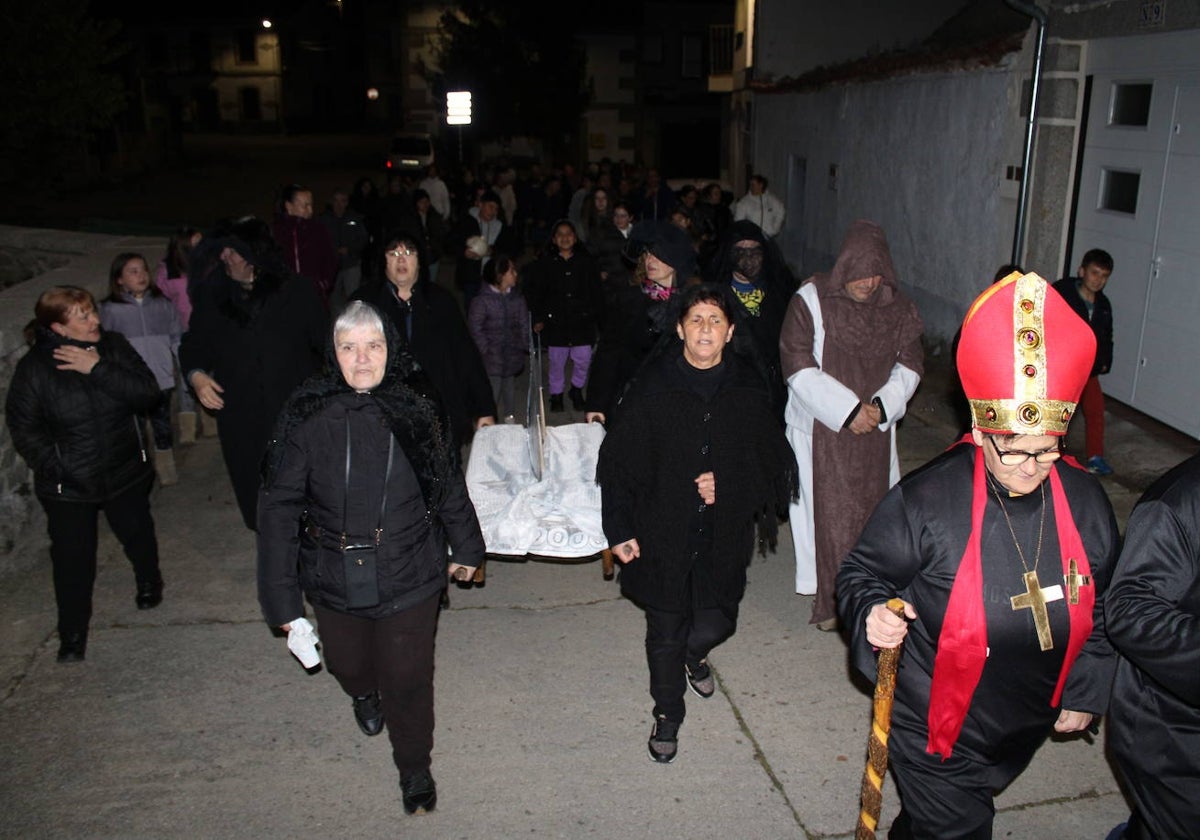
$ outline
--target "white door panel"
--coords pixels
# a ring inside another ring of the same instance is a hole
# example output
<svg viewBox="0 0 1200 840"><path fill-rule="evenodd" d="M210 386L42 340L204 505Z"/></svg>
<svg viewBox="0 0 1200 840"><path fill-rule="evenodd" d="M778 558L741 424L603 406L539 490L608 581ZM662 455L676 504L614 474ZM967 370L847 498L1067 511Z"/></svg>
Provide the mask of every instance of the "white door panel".
<svg viewBox="0 0 1200 840"><path fill-rule="evenodd" d="M1155 59L1156 36L1118 39L1121 49L1105 48L1094 51L1103 68L1094 74L1073 241L1072 271L1088 248L1103 248L1113 255L1115 268L1106 291L1114 309L1114 359L1111 372L1100 380L1106 393L1194 436L1200 436L1200 415L1193 408L1200 380L1200 83L1200 73L1194 65L1171 70ZM1148 123L1142 128L1108 125L1115 83L1152 83ZM1105 172L1137 173L1136 212L1117 212L1104 206Z"/></svg>

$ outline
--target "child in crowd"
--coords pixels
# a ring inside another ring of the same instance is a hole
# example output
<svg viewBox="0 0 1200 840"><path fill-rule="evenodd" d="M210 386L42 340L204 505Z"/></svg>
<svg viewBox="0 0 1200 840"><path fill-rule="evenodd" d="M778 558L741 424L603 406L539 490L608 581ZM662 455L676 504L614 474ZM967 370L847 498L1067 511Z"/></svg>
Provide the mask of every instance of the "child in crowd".
<svg viewBox="0 0 1200 840"><path fill-rule="evenodd" d="M1095 335L1097 345L1095 362L1080 399L1085 428L1085 441L1086 467L1093 475L1106 476L1113 474L1113 469L1104 458L1104 419L1105 403L1098 377L1110 371L1113 357L1113 316L1110 301L1103 291L1113 271L1114 261L1109 253L1100 249L1091 249L1084 254L1076 277L1067 277L1054 284L1054 288L1080 317L1089 323Z"/></svg>
<svg viewBox="0 0 1200 840"><path fill-rule="evenodd" d="M155 444L155 465L162 486L175 484L178 480L174 458L171 424L171 397L175 383L176 355L183 331L177 309L153 283L146 260L141 254L121 253L116 256L110 268L110 293L101 304L101 324L105 330L122 333L154 374L162 394L158 404L148 412Z"/></svg>
<svg viewBox="0 0 1200 840"><path fill-rule="evenodd" d="M480 293L470 301L468 316L469 331L480 352L493 389L498 410L505 423L515 423L514 390L515 377L523 370L528 349L529 329L529 310L523 297L516 289L518 281L518 270L513 258L498 254L485 264L482 271L483 286Z"/></svg>
<svg viewBox="0 0 1200 840"><path fill-rule="evenodd" d="M585 408L584 390L604 305L602 284L598 268L586 251L579 249L574 224L564 219L557 222L552 229L551 242L540 258L529 267L526 290L533 319L533 329L548 348L549 364L548 378L551 411L563 412L567 361L572 363L571 387L568 393L575 411L582 412Z"/></svg>
<svg viewBox="0 0 1200 840"><path fill-rule="evenodd" d="M153 283L175 307L184 333L188 330L192 307L188 291L188 262L192 250L202 238L201 232L194 228L183 226L170 237L164 257L157 267ZM177 391L178 403L179 443L184 444L194 443L198 431L197 424L198 417L196 402L185 382Z"/></svg>

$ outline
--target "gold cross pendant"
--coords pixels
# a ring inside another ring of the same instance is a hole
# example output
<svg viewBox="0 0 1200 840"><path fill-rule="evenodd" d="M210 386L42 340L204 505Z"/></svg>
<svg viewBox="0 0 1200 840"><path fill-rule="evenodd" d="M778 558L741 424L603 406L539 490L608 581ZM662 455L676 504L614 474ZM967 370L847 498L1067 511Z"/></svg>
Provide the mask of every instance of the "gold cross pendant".
<svg viewBox="0 0 1200 840"><path fill-rule="evenodd" d="M1013 611L1027 608L1031 609L1041 650L1045 651L1053 649L1053 642L1046 605L1047 595L1054 601L1062 598L1061 588L1057 586L1042 590L1036 571L1025 572L1022 577L1026 587L1026 593L1010 597Z"/></svg>
<svg viewBox="0 0 1200 840"><path fill-rule="evenodd" d="M1077 561L1073 558L1069 560L1069 569L1068 574L1064 576L1064 581L1067 587L1068 593L1068 603L1074 605L1079 604L1079 586L1091 586L1092 580L1091 575L1080 575L1079 573Z"/></svg>

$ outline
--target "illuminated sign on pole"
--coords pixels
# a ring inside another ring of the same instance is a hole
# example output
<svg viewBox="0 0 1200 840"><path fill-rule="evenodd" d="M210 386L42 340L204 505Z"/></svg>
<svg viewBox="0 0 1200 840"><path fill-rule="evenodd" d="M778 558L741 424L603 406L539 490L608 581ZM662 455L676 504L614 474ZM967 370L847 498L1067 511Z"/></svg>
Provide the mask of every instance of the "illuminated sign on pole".
<svg viewBox="0 0 1200 840"><path fill-rule="evenodd" d="M470 125L472 121L472 107L471 102L472 96L470 91L449 91L446 95L447 116L446 121L448 125Z"/></svg>

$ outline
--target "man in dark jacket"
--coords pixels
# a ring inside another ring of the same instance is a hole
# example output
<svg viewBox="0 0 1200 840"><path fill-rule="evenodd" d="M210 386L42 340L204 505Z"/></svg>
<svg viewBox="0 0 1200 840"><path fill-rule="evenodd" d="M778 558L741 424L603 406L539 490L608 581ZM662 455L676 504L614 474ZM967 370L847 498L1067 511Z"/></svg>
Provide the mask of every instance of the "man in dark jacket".
<svg viewBox="0 0 1200 840"><path fill-rule="evenodd" d="M514 255L519 253L519 245L514 230L499 217L500 200L494 192L488 191L481 195L474 212L464 214L450 239L450 252L457 257L456 284L462 293L464 307L479 292L483 265L495 253Z"/></svg>
<svg viewBox="0 0 1200 840"><path fill-rule="evenodd" d="M1085 451L1087 469L1097 476L1111 475L1113 470L1104 457L1104 398L1098 377L1111 369L1113 353L1113 319L1111 303L1103 291L1111 275L1114 264L1110 253L1099 249L1091 249L1084 254L1076 277L1065 278L1055 283L1054 287L1078 315L1090 324L1097 341L1096 359L1080 400L1086 431Z"/></svg>

